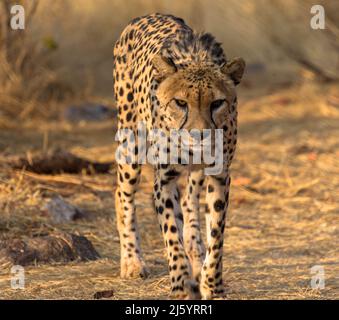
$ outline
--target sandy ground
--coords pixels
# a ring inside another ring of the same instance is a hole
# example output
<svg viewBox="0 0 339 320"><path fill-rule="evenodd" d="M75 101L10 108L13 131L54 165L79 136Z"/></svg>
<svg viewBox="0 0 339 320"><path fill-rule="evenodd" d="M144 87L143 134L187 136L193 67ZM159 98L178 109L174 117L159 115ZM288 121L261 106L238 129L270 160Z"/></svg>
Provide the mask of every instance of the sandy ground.
<svg viewBox="0 0 339 320"><path fill-rule="evenodd" d="M239 100L239 143L232 170L233 182L224 245L224 278L228 299L339 299L338 265L338 248L339 126L339 108L328 100L339 94L335 86L318 86L311 83L256 98L241 96ZM151 277L145 280L120 280L119 275L119 242L116 227L113 192L115 187L115 174L97 175L36 175L23 171L15 171L2 164L0 170L0 237L6 239L22 236L35 235L51 230L59 229L84 235L90 239L103 258L97 261L63 264L36 265L25 268L25 290L12 290L10 284L11 274L8 268L0 269L0 299L91 299L97 291L114 290L113 299L168 299L169 281L163 243L151 202L152 171L146 167L136 202L144 255L151 270ZM2 160L9 155L23 155L45 148L59 146L87 158L102 161L112 161L115 147L113 136L114 125L110 122L74 126L63 122L29 122L22 124L3 122L0 131L0 148ZM61 194L69 201L89 211L88 218L65 224L55 224L43 212L42 207L54 194ZM316 265L323 266L325 273L325 289L311 289L311 268Z"/></svg>

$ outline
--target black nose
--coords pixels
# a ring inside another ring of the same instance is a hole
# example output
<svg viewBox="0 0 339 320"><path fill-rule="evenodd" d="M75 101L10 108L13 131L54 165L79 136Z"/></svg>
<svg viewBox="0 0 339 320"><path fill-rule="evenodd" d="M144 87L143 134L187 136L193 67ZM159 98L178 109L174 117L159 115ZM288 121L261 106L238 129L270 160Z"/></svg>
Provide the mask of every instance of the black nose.
<svg viewBox="0 0 339 320"><path fill-rule="evenodd" d="M206 129L202 130L192 130L190 133L191 139L197 143L199 142L200 143L208 142L210 140L211 134L211 130L213 129Z"/></svg>

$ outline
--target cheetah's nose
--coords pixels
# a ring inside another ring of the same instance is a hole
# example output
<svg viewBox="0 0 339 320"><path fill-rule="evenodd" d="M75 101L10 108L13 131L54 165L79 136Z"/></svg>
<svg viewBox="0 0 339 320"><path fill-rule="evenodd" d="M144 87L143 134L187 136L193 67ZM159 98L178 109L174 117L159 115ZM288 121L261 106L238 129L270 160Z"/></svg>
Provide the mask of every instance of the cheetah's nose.
<svg viewBox="0 0 339 320"><path fill-rule="evenodd" d="M206 129L202 130L192 130L191 134L190 132L191 143L194 144L199 144L203 145L208 144L210 143L211 131L210 129Z"/></svg>

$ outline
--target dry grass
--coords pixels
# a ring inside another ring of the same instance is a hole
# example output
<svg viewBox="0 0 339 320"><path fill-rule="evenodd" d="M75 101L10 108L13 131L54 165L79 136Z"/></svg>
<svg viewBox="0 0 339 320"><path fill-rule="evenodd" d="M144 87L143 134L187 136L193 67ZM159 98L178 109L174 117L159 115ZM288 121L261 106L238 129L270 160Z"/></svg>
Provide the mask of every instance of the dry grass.
<svg viewBox="0 0 339 320"><path fill-rule="evenodd" d="M224 248L224 276L228 299L338 299L338 228L339 147L338 143L339 125L339 109L327 102L328 97L339 94L335 86L320 86L312 83L254 99L247 99L245 93L240 100L239 123L239 145L233 168L233 181ZM95 262L82 263L39 265L26 268L26 286L24 290L11 290L9 270L0 270L0 298L7 299L91 299L96 291L114 289L114 299L167 299L169 282L163 244L151 203L151 170L145 167L140 191L137 195L138 215L144 253L153 275L147 280L120 280L119 275L119 244L115 223L113 191L115 183L115 175L75 175L41 176L11 170L3 166L0 169L0 237L5 238L35 234L56 228L83 234L90 239L103 258ZM13 125L0 130L0 147L3 156L10 154L22 154L43 148L44 135L48 132L48 146L62 146L82 156L103 161L113 160L114 148L111 123L70 127L67 123L40 123L32 122L20 127ZM42 212L41 207L56 192L90 212L90 218L69 224L55 225ZM326 286L324 290L312 290L310 284L311 278L310 267L321 264L325 268Z"/></svg>

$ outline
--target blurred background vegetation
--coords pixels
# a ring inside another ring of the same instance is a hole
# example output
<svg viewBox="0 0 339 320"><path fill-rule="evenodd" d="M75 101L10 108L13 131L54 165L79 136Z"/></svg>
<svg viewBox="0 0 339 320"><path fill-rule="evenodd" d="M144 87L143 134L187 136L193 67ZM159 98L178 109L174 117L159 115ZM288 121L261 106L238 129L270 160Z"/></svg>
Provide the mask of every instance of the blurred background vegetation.
<svg viewBox="0 0 339 320"><path fill-rule="evenodd" d="M308 77L329 81L337 79L339 64L338 60L339 9L338 0L320 0L316 3L323 5L326 13L326 30L312 30L310 26L312 0L255 0L215 0L211 1L203 0L84 0L80 1L68 0L23 0L19 1L7 0L0 0L0 50L0 89L3 112L19 114L23 117L36 113L43 114L47 112L40 101L62 101L92 95L104 97L112 97L112 47L125 25L134 17L154 12L170 13L181 17L196 30L203 30L213 33L222 44L228 57L243 56L248 64L247 75L244 84L245 88L271 87L273 85L284 86ZM15 3L23 4L26 10L26 29L22 31L14 31L9 28L9 8Z"/></svg>

